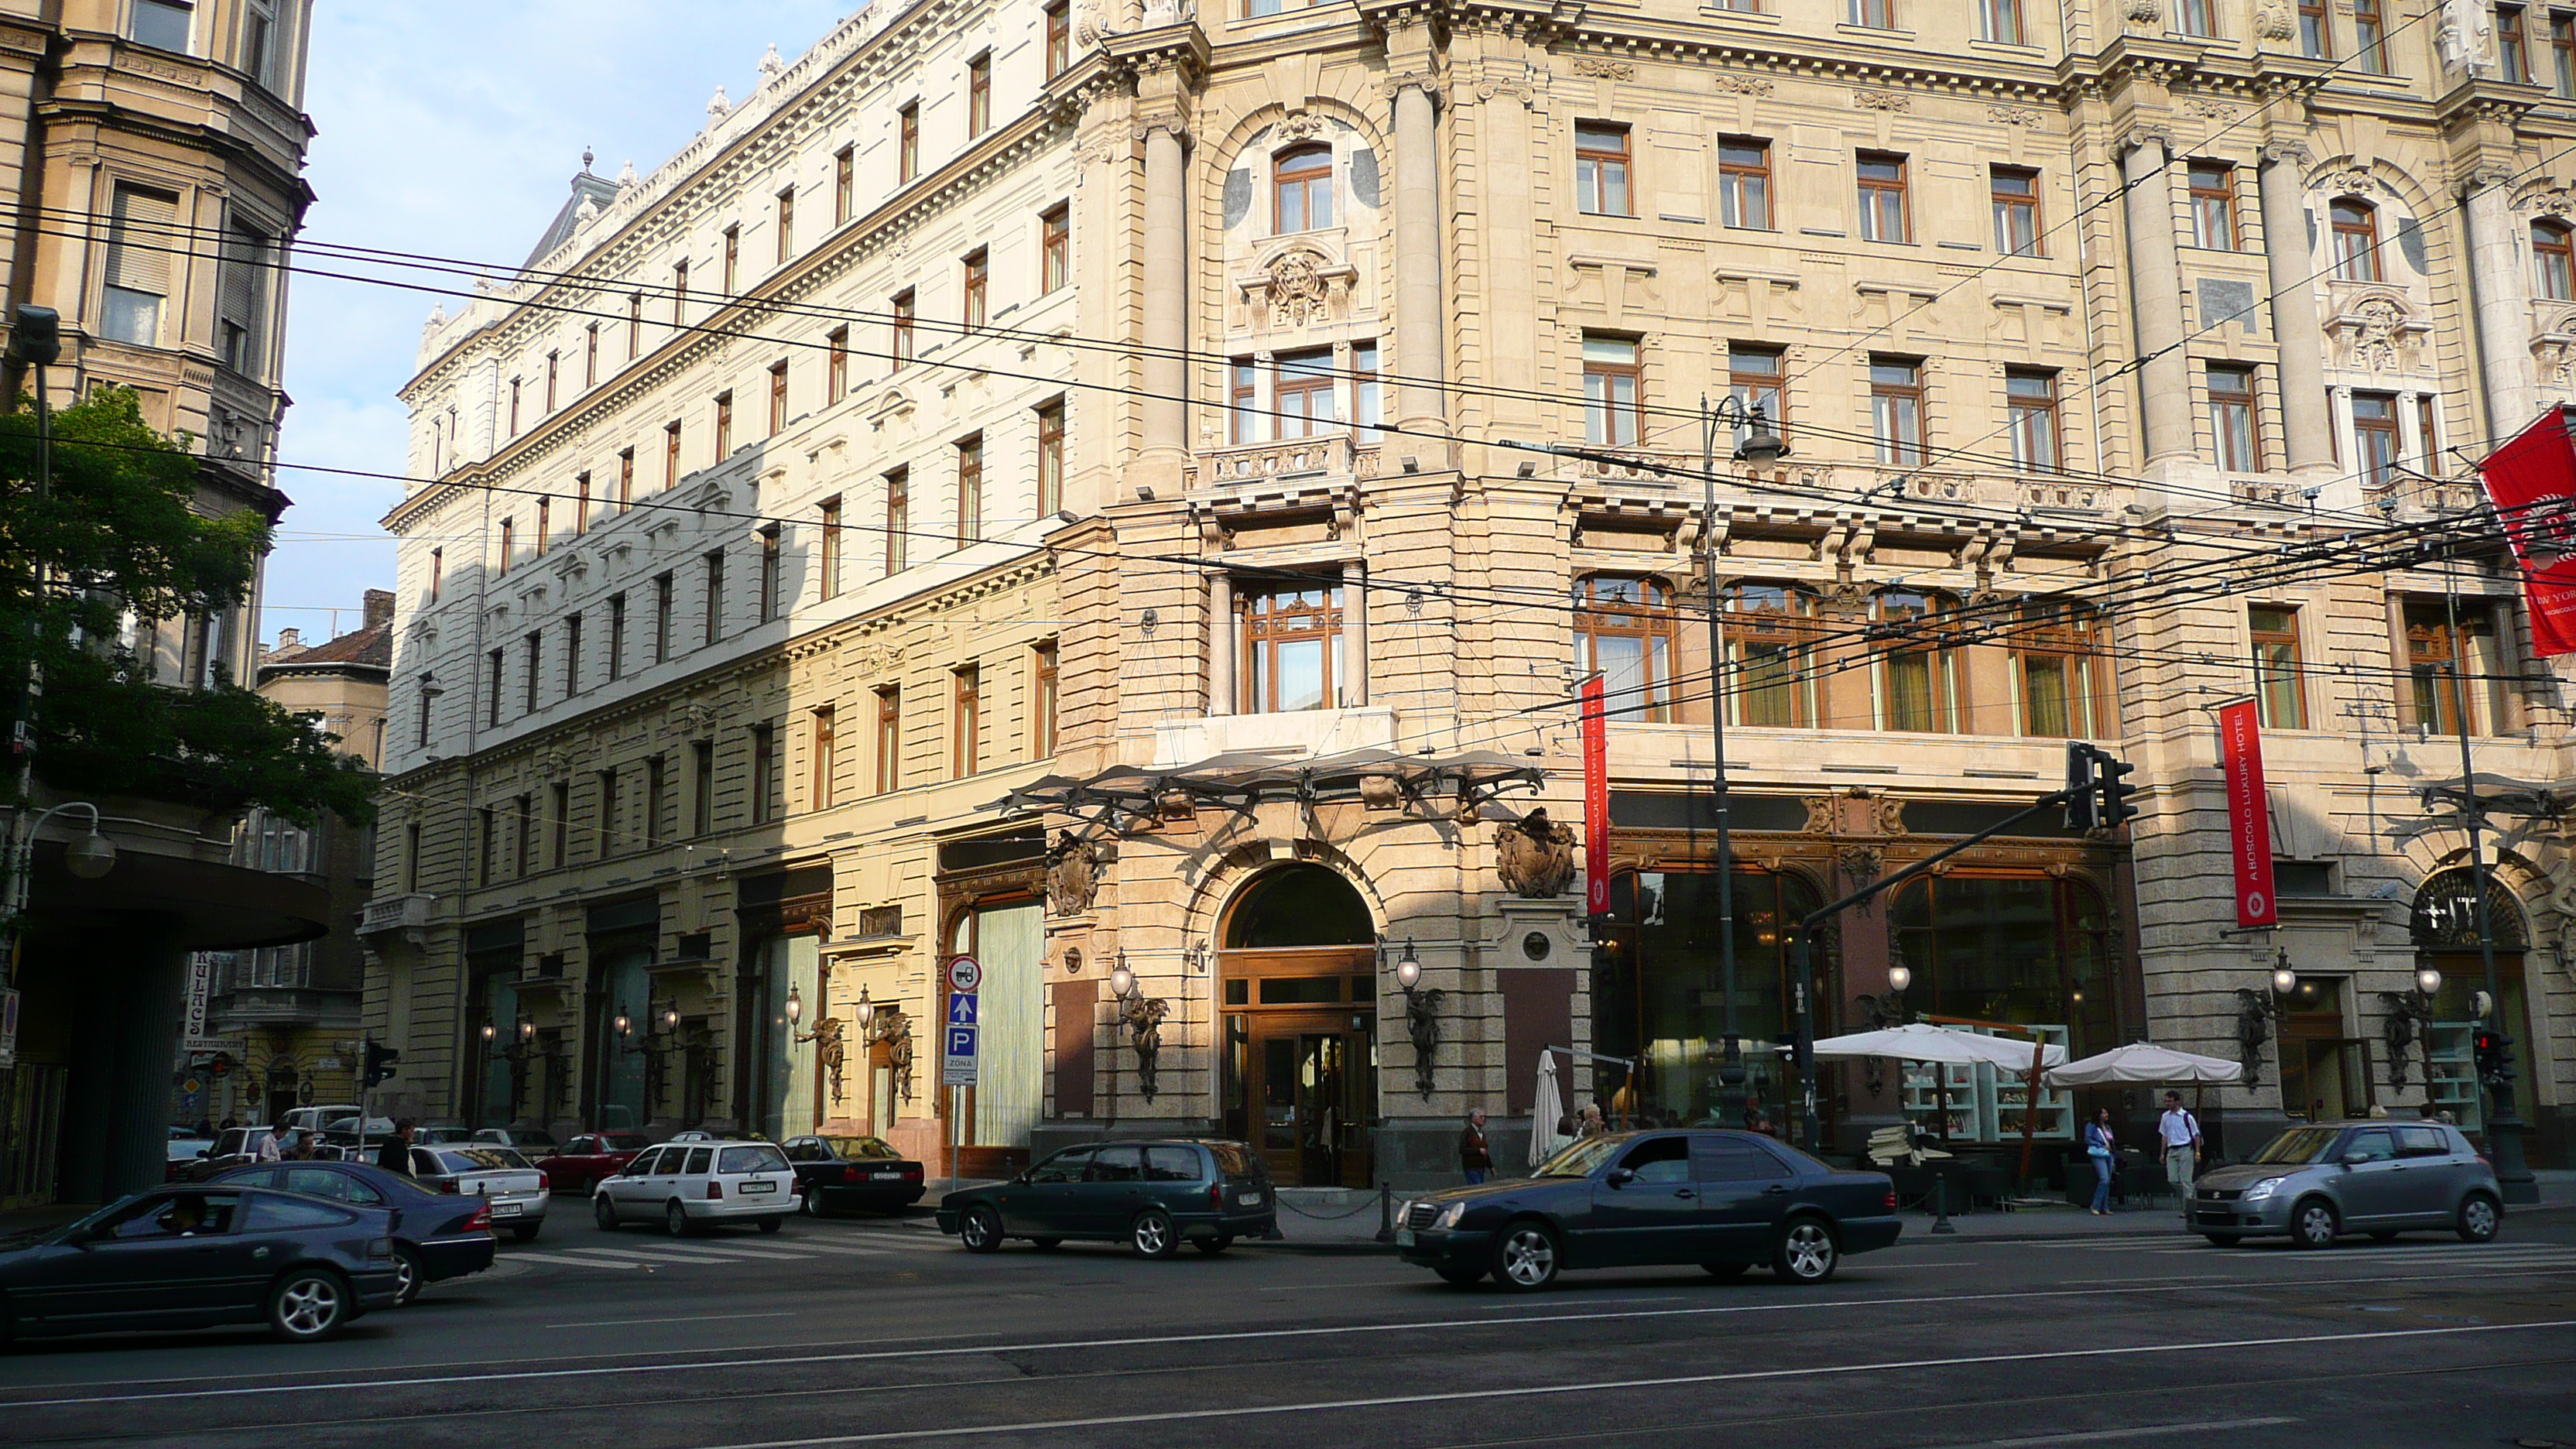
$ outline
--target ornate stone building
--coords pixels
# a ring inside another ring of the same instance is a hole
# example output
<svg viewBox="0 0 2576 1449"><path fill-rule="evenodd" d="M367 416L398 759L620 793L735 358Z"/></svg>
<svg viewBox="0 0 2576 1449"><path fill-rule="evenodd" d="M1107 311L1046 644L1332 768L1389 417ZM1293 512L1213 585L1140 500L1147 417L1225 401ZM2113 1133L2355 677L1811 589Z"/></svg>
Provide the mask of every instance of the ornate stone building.
<svg viewBox="0 0 2576 1449"><path fill-rule="evenodd" d="M2084 1054L2144 1036L2260 1063L2210 1114L2236 1145L2290 1115L2428 1108L2476 1117L2455 906L2465 842L2440 794L2465 721L2477 772L2537 782L2503 864L2508 1001L2549 1152L2572 1075L2553 793L2566 718L2555 678L2519 652L2516 602L2457 461L2562 397L2552 299L2571 293L2557 134L2576 118L2535 37L2512 60L2488 15L1875 1L1620 11L1366 4L1113 14L927 2L854 14L649 177L581 178L539 257L424 337L400 589L389 879L369 918L385 967L368 1016L401 1042L415 1111L570 1122L868 1128L979 1170L1098 1135L1191 1129L1256 1141L1284 1182L1434 1180L1471 1105L1525 1143L1541 1052L1569 1048L1572 1094L1666 1121L1733 1111L1716 1079L1729 1017L1774 1120L1799 1105L1775 1051L1804 988L1819 1035L1894 1012L2033 1029ZM2135 760L2145 816L2111 836L2029 821L1819 934L1811 981L1791 981L1785 942L1814 906L2009 817L2058 783L2071 737ZM2255 693L2266 715L2284 926L2234 931L2211 704ZM2012 1083L1828 1068L1819 1113L1836 1141L1906 1113L1999 1146L2023 1125ZM1711 668L1725 713L1738 971L1731 1006L1716 954ZM937 1090L944 960L980 962L978 1084ZM1596 671L1610 687L1608 819L1582 818L1574 689ZM1543 810L1612 845L1611 911L1593 923ZM1760 406L1787 457L1726 429L1703 506L1701 400ZM2421 1013L2400 994L2429 959L2448 979ZM2037 1125L2062 1143L2082 1102L2050 1097ZM2431 1032L2394 1055L2393 1016Z"/></svg>

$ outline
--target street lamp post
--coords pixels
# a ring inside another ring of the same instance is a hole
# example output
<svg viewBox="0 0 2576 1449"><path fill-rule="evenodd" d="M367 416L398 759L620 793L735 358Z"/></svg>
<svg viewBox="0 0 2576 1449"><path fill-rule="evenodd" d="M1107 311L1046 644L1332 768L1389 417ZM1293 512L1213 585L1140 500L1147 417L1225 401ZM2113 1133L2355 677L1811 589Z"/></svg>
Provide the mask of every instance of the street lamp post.
<svg viewBox="0 0 2576 1449"><path fill-rule="evenodd" d="M2508 1204L2533 1204L2539 1200L2536 1180L2525 1157L2523 1134L2526 1128L2515 1107L2512 1024L2501 1020L2501 997L2489 904L2491 882L2484 855L2481 815L2476 791L2466 710L2466 687L2457 655L2458 630L2453 622L2454 657L2447 666L2454 689L2454 714L2461 761L2462 807L2473 876L2474 916L2482 960L2484 993L2490 1002L2498 1004L2500 1061L2494 1073L2482 1080L2489 1097L2485 1128L2499 1189Z"/></svg>

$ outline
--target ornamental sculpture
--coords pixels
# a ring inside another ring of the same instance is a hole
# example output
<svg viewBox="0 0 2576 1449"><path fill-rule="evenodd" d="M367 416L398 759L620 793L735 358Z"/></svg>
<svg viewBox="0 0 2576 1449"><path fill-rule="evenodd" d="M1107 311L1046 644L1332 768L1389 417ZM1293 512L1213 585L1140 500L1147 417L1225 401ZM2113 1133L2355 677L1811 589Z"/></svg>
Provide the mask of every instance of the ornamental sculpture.
<svg viewBox="0 0 2576 1449"><path fill-rule="evenodd" d="M1098 852L1092 843L1068 830L1059 833L1057 843L1048 852L1047 892L1050 913L1058 917L1078 915L1090 909L1096 897L1098 884Z"/></svg>
<svg viewBox="0 0 2576 1449"><path fill-rule="evenodd" d="M1161 1023L1169 1016L1170 1006L1164 999L1139 996L1129 997L1118 1007L1120 1018L1130 1027L1132 1043L1137 1059L1137 1070L1141 1095L1150 1103L1156 1096Z"/></svg>
<svg viewBox="0 0 2576 1449"><path fill-rule="evenodd" d="M1544 807L1533 810L1519 821L1505 823L1496 831L1497 869L1502 883L1519 898L1549 899L1563 894L1575 876L1575 833L1571 827L1551 821Z"/></svg>
<svg viewBox="0 0 2576 1449"><path fill-rule="evenodd" d="M1438 1044L1438 1013L1447 993L1444 989L1409 990L1405 993L1408 1036L1414 1048L1416 1085L1421 1096L1427 1100L1433 1095L1435 1058Z"/></svg>
<svg viewBox="0 0 2576 1449"><path fill-rule="evenodd" d="M799 1044L810 1042L817 1045L817 1062L829 1081L831 1101L837 1102L843 1099L846 1056L843 1025L837 1017L826 1015L818 1020L812 1032L798 1035L794 1038Z"/></svg>

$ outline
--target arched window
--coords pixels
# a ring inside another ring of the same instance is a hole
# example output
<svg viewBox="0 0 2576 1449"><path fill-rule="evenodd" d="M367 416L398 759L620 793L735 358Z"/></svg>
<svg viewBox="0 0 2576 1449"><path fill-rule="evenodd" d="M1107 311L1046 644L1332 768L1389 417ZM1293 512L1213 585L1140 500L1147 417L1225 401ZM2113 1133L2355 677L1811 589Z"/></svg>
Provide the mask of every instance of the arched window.
<svg viewBox="0 0 2576 1449"><path fill-rule="evenodd" d="M1575 584L1575 667L1580 674L1600 673L1604 678L1608 717L1667 722L1673 718L1675 622L1668 591L1655 579L1591 574Z"/></svg>
<svg viewBox="0 0 2576 1449"><path fill-rule="evenodd" d="M1313 144L1280 152L1274 159L1274 234L1284 234L1327 228L1333 225L1333 152L1327 144Z"/></svg>
<svg viewBox="0 0 2576 1449"><path fill-rule="evenodd" d="M1766 727L1809 727L1819 724L1812 668L1816 612L1812 594L1779 584L1745 583L1729 588L1724 598L1723 634L1731 724Z"/></svg>
<svg viewBox="0 0 2576 1449"><path fill-rule="evenodd" d="M1350 883L1328 867L1300 862L1263 872L1240 894L1226 914L1222 947L1229 950L1371 945L1377 932L1367 903Z"/></svg>
<svg viewBox="0 0 2576 1449"><path fill-rule="evenodd" d="M1891 731L1952 733L1957 729L1949 614L1954 606L1943 596L1906 590L1885 590L1875 600L1880 728Z"/></svg>
<svg viewBox="0 0 2576 1449"><path fill-rule="evenodd" d="M2379 242L2375 208L2366 202L2344 197L2333 202L2330 211L2333 252L2333 277L2339 281L2378 282L2382 277L2377 248Z"/></svg>
<svg viewBox="0 0 2576 1449"><path fill-rule="evenodd" d="M2543 298L2555 300L2576 299L2576 236L2567 225L2541 220L2531 226L2531 242L2537 265L2538 290Z"/></svg>
<svg viewBox="0 0 2576 1449"><path fill-rule="evenodd" d="M2022 734L2029 737L2084 739L2106 732L2109 712L2101 680L2102 621L2096 609L2070 601L2041 599L2025 603L2010 638Z"/></svg>

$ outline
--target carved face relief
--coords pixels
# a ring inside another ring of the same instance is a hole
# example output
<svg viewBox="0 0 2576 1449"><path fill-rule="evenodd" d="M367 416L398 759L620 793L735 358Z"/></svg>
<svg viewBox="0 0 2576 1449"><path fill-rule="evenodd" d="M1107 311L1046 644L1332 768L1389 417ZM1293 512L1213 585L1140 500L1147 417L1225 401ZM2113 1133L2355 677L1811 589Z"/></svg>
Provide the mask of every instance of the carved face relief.
<svg viewBox="0 0 2576 1449"><path fill-rule="evenodd" d="M1299 249L1284 252L1269 265L1264 297L1272 327L1300 327L1330 320L1331 285L1323 272L1323 259L1311 251Z"/></svg>

